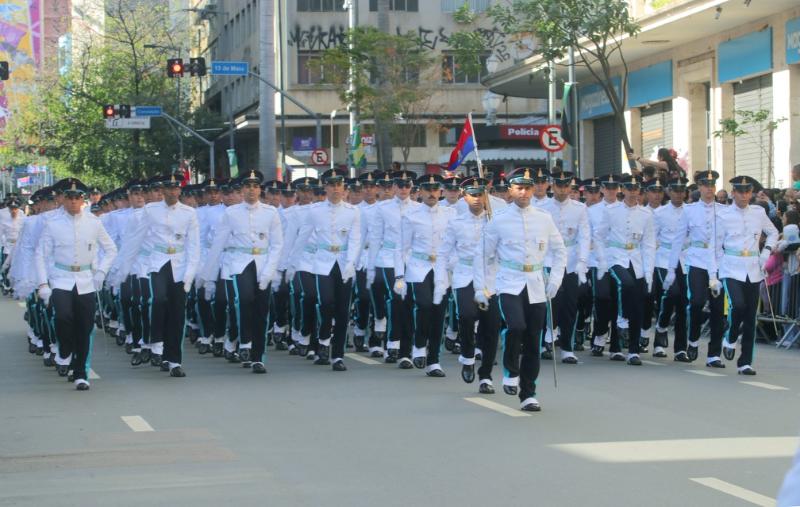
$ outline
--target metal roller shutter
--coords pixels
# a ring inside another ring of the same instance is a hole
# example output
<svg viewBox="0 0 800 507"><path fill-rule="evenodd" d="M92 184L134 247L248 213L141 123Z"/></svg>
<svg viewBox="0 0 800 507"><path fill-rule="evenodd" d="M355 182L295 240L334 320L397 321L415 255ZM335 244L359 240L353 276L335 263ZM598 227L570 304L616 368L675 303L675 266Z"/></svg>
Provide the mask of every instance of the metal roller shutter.
<svg viewBox="0 0 800 507"><path fill-rule="evenodd" d="M665 101L653 105L647 108L641 110L642 157L655 159L656 151L659 148L668 148L672 147L673 139L673 126L672 101Z"/></svg>
<svg viewBox="0 0 800 507"><path fill-rule="evenodd" d="M749 125L743 128L748 133L735 139L735 175L745 175L753 177L766 186L771 185L771 179L767 151L769 147L769 133L763 131L756 125ZM734 109L752 111L766 110L772 112L772 74L762 76L750 79L734 84Z"/></svg>
<svg viewBox="0 0 800 507"><path fill-rule="evenodd" d="M621 135L615 121L613 116L593 120L594 134L594 175L617 174L621 173L622 158L621 151Z"/></svg>

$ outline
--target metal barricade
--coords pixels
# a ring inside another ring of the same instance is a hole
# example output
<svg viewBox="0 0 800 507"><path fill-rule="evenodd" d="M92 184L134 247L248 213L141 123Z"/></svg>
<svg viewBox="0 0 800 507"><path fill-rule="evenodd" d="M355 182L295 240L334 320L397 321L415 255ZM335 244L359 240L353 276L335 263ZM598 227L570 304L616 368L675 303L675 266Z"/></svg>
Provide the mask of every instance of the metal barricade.
<svg viewBox="0 0 800 507"><path fill-rule="evenodd" d="M761 298L761 311L758 318L761 335L774 339L778 348L788 349L795 345L800 345L800 251L786 252L783 266L782 277L778 283L766 286L762 285Z"/></svg>

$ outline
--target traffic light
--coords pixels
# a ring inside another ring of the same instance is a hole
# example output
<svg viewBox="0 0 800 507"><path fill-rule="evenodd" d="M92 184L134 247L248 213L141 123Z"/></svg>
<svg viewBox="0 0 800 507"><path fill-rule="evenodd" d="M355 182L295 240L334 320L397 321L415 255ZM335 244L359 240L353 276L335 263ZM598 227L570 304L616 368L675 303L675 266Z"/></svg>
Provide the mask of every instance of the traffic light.
<svg viewBox="0 0 800 507"><path fill-rule="evenodd" d="M167 59L167 71L168 77L172 78L179 77L183 77L185 70L183 60L179 58Z"/></svg>
<svg viewBox="0 0 800 507"><path fill-rule="evenodd" d="M205 76L207 72L205 59L202 57L198 57L196 58L190 58L189 63L189 68L190 76Z"/></svg>
<svg viewBox="0 0 800 507"><path fill-rule="evenodd" d="M9 79L9 65L7 61L0 61L0 81L4 81Z"/></svg>
<svg viewBox="0 0 800 507"><path fill-rule="evenodd" d="M103 107L103 115L105 119L131 118L131 106L126 104L122 104L116 105L108 104Z"/></svg>
<svg viewBox="0 0 800 507"><path fill-rule="evenodd" d="M121 118L130 118L131 116L131 106L126 104L122 104L118 106L118 117Z"/></svg>
<svg viewBox="0 0 800 507"><path fill-rule="evenodd" d="M114 118L116 113L114 105L108 104L103 107L103 114L104 118L108 119L112 119Z"/></svg>

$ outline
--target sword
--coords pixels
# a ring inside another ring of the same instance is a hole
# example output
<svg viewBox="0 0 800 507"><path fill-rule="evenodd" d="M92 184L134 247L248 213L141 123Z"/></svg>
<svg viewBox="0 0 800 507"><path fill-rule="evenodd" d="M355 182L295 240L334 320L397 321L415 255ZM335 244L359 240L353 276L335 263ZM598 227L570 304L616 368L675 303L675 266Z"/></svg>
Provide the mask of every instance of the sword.
<svg viewBox="0 0 800 507"><path fill-rule="evenodd" d="M549 276L546 276L545 285L545 295L547 308L548 326L553 342L553 353L555 350L555 333L553 324L552 305L552 300L547 294L547 286L549 282ZM553 376L555 389L558 389L557 366L557 360L554 352L552 362L553 364ZM541 349L536 353L541 354Z"/></svg>
<svg viewBox="0 0 800 507"><path fill-rule="evenodd" d="M99 293L99 291L95 290L95 294L97 306L97 310L99 314L101 322L101 328L105 337L104 342L105 355L108 356L108 336L105 330L105 323L103 315L103 307L102 309Z"/></svg>

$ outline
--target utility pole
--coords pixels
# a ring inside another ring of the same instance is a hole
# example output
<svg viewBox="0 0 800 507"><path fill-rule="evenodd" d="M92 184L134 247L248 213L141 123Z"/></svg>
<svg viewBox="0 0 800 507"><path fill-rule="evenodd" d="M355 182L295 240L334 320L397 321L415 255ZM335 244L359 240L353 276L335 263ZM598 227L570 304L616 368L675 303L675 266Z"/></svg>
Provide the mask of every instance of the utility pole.
<svg viewBox="0 0 800 507"><path fill-rule="evenodd" d="M267 180L276 178L275 165L276 161L275 148L275 119L274 94L269 86L264 81L260 81L259 92L259 165L264 175ZM274 0L260 0L259 5L260 28L259 33L259 73L267 82L274 82Z"/></svg>
<svg viewBox="0 0 800 507"><path fill-rule="evenodd" d="M284 59L285 55L284 51L283 8L283 4L284 0L278 0L278 43L279 67L280 111L281 116L280 127L281 165L280 165L282 173L279 179L284 180L288 174L286 167L286 114L284 90L285 90L285 70Z"/></svg>
<svg viewBox="0 0 800 507"><path fill-rule="evenodd" d="M390 132L392 119L375 117L375 134L378 145L378 155L379 169L389 171L391 167L393 152ZM378 30L386 34L390 34L390 22L389 18L390 4L390 0L377 0L377 18ZM385 67L382 62L378 62L378 88L385 91L386 85L386 72Z"/></svg>
<svg viewBox="0 0 800 507"><path fill-rule="evenodd" d="M356 143L353 137L358 122L357 111L357 105L352 99L348 105L349 117L349 130L350 148ZM351 34L357 25L357 14L358 4L357 0L346 0L345 6L348 10L348 27ZM348 93L352 98L355 93L355 79L354 60L351 56L350 61L348 89ZM352 166L349 169L351 178L356 176L356 168ZM351 55L353 51L354 47L352 36L348 44Z"/></svg>
<svg viewBox="0 0 800 507"><path fill-rule="evenodd" d="M582 177L579 165L579 125L577 103L577 85L575 73L575 63L574 48L570 47L568 53L569 59L568 78L570 85L571 96L568 98L570 102L568 107L572 115L571 119L572 121L572 143L569 148L572 171L578 178Z"/></svg>
<svg viewBox="0 0 800 507"><path fill-rule="evenodd" d="M552 60L548 62L548 124L553 125L556 123L556 67L555 62ZM555 153L548 151L547 154L547 167L551 172L555 166L556 158Z"/></svg>

